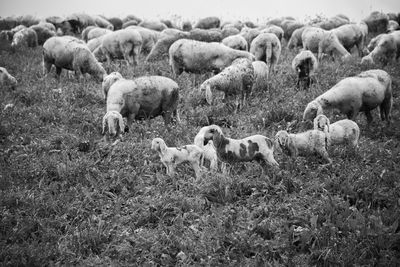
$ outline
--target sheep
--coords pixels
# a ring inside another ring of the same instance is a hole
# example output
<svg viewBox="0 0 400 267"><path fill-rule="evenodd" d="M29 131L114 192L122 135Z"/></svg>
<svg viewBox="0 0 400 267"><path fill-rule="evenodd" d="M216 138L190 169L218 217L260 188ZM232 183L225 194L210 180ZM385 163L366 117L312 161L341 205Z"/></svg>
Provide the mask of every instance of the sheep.
<svg viewBox="0 0 400 267"><path fill-rule="evenodd" d="M212 139L212 134L209 132L212 130L218 131L222 134L222 131L220 127L216 125L212 125L208 126L202 127L195 137L194 140L194 144L201 148L203 151L203 155L204 155L202 163L201 161L201 166L204 166L204 160L206 160L210 162L210 169L214 171L218 170L218 157Z"/></svg>
<svg viewBox="0 0 400 267"><path fill-rule="evenodd" d="M399 24L398 22L393 20L389 20L388 25L387 31L388 33L393 32L399 29L400 27L399 28Z"/></svg>
<svg viewBox="0 0 400 267"><path fill-rule="evenodd" d="M105 58L110 65L110 63L112 58L122 58L126 61L128 65L132 65L137 66L142 44L142 38L139 32L133 29L123 29L112 32L105 35L102 40L102 44L93 52L97 59L104 62Z"/></svg>
<svg viewBox="0 0 400 267"><path fill-rule="evenodd" d="M353 47L355 46L357 47L359 56L362 56L362 51L364 47L364 43L366 36L364 36L364 33L362 28L357 24L351 23L353 24L346 24L332 30L330 31L332 32L337 36L340 42L346 50L350 52Z"/></svg>
<svg viewBox="0 0 400 267"><path fill-rule="evenodd" d="M333 32L324 30L320 28L314 27L308 27L303 31L302 35L303 49L308 50L314 53L318 52L318 60L320 61L322 58L322 54L325 53L329 54L333 57L333 53L337 54L344 59L349 58L350 54L343 46L340 42L337 36Z"/></svg>
<svg viewBox="0 0 400 267"><path fill-rule="evenodd" d="M160 32L138 26L131 26L126 29L134 29L139 32L142 38L142 46L141 53L143 54L149 54L157 42L162 33L160 35ZM168 53L168 49L167 48L166 53L167 54Z"/></svg>
<svg viewBox="0 0 400 267"><path fill-rule="evenodd" d="M203 157L203 153L202 149L195 145L186 145L182 147L168 147L163 139L159 138L154 138L151 145L151 149L158 152L162 164L166 167L166 171L167 175L174 176L176 167L179 164L185 162L189 162L194 170L197 179L201 177L201 170L200 165Z"/></svg>
<svg viewBox="0 0 400 267"><path fill-rule="evenodd" d="M86 42L88 42L88 34L92 29L97 28L99 27L92 25L91 26L87 26L82 32L81 34L81 38Z"/></svg>
<svg viewBox="0 0 400 267"><path fill-rule="evenodd" d="M91 40L107 34L112 32L114 31L105 28L101 28L95 27L89 31L87 35L87 39L86 42L90 41Z"/></svg>
<svg viewBox="0 0 400 267"><path fill-rule="evenodd" d="M386 32L386 31L388 27L389 17L384 13L376 11L374 11L364 19L363 20L368 26L368 32L377 34Z"/></svg>
<svg viewBox="0 0 400 267"><path fill-rule="evenodd" d="M240 33L240 30L233 26L231 26L227 25L229 26L224 26L221 31L222 37L225 38L231 36L236 35Z"/></svg>
<svg viewBox="0 0 400 267"><path fill-rule="evenodd" d="M240 33L246 40L248 44L248 48L250 48L251 44L254 39L255 38L260 34L260 30L258 29L246 27L243 27Z"/></svg>
<svg viewBox="0 0 400 267"><path fill-rule="evenodd" d="M390 62L395 61L396 57L400 52L400 35L396 36L395 32L391 34L385 34L376 38L378 39L377 43L375 47L368 55L364 56L361 60L361 65L370 64L375 64L379 63L385 66Z"/></svg>
<svg viewBox="0 0 400 267"><path fill-rule="evenodd" d="M44 74L46 75L50 72L52 65L55 65L57 76L59 80L62 69L73 70L77 77L81 74L87 73L93 76L98 80L102 80L107 73L88 48L84 42L73 37L69 36L64 36L60 37L56 36L48 39L43 45L43 64Z"/></svg>
<svg viewBox="0 0 400 267"><path fill-rule="evenodd" d="M314 55L310 50L304 50L295 56L295 57L292 62L292 68L298 75L296 86L300 88L302 82L303 84L304 89L308 89L310 85L312 80L311 77L317 69L318 68L318 64L317 60Z"/></svg>
<svg viewBox="0 0 400 267"><path fill-rule="evenodd" d="M305 26L306 25L302 23L292 19L285 19L280 26L284 31L284 37L287 42L291 37L294 31Z"/></svg>
<svg viewBox="0 0 400 267"><path fill-rule="evenodd" d="M252 61L245 58L240 58L233 61L231 65L227 67L220 73L210 78L203 82L199 88L201 92L205 92L206 98L207 103L211 105L213 101L212 90L216 90L223 91L225 95L225 98L232 95L236 95L236 102L235 113L237 112L240 106L241 110L244 107L246 99L249 95L251 91L254 81L254 70L252 65Z"/></svg>
<svg viewBox="0 0 400 267"><path fill-rule="evenodd" d="M205 42L221 42L223 38L222 32L218 29L203 29L195 28L195 29L190 30L188 39Z"/></svg>
<svg viewBox="0 0 400 267"><path fill-rule="evenodd" d="M248 51L248 45L246 39L242 36L238 34L236 35L228 36L222 40L222 44L223 44L231 48L238 50Z"/></svg>
<svg viewBox="0 0 400 267"><path fill-rule="evenodd" d="M294 31L293 32L290 39L289 40L287 45L288 49L293 49L298 47L302 47L302 34L306 26L299 28Z"/></svg>
<svg viewBox="0 0 400 267"><path fill-rule="evenodd" d="M218 159L223 162L226 163L245 162L254 161L254 160L260 163L266 163L267 165L271 165L277 168L280 167L278 163L274 158L273 151L274 153L274 145L273 141L269 138L265 136L261 135L254 135L241 139L236 139L228 138L220 131L214 129L210 129L209 133L212 137L213 143L217 153Z"/></svg>
<svg viewBox="0 0 400 267"><path fill-rule="evenodd" d="M118 72L112 72L103 78L102 87L103 95L106 102L107 98L108 92L111 86L117 81L123 79L123 76Z"/></svg>
<svg viewBox="0 0 400 267"><path fill-rule="evenodd" d="M256 60L260 60L266 62L269 68L269 75L273 71L275 66L279 60L281 52L281 44L278 38L275 34L271 33L262 33L256 37L251 43L250 48L250 53L254 55Z"/></svg>
<svg viewBox="0 0 400 267"><path fill-rule="evenodd" d="M275 34L278 38L281 43L284 33L284 32L282 28L278 26L274 25L270 25L260 31L260 33L271 33Z"/></svg>
<svg viewBox="0 0 400 267"><path fill-rule="evenodd" d="M209 16L211 17L206 17L199 20L198 21L195 25L194 28L207 29L215 28L219 28L220 26L220 19L217 17Z"/></svg>
<svg viewBox="0 0 400 267"><path fill-rule="evenodd" d="M3 67L0 67L0 86L3 87L8 87L8 86L12 88L13 89L15 89L17 85L17 81L12 75L8 73L7 69Z"/></svg>
<svg viewBox="0 0 400 267"><path fill-rule="evenodd" d="M180 39L189 37L189 33L187 32L183 32L183 31L177 33L173 35L167 35L162 37L158 40L156 42L146 59L147 62L150 62L162 59L163 57L168 56L168 53L169 49L174 42Z"/></svg>
<svg viewBox="0 0 400 267"><path fill-rule="evenodd" d="M305 132L294 134L289 134L286 130L281 130L276 133L275 138L275 147L280 149L286 154L294 159L298 156L306 156L312 154L316 154L322 157L328 164L332 164L332 160L330 159L327 151L328 147L328 142L326 134L324 132L317 130L309 130Z"/></svg>
<svg viewBox="0 0 400 267"><path fill-rule="evenodd" d="M122 27L123 23L121 19L117 17L112 17L107 19L113 26L114 31L115 30L119 30L123 28Z"/></svg>
<svg viewBox="0 0 400 267"><path fill-rule="evenodd" d="M168 28L165 24L160 21L154 20L147 20L139 23L138 26L139 26L153 30L157 31L161 31L160 32Z"/></svg>
<svg viewBox="0 0 400 267"><path fill-rule="evenodd" d="M360 134L360 129L356 122L348 119L344 119L331 124L328 118L325 115L321 114L314 119L314 130L318 130L322 131L327 135L328 139L328 146L340 144L351 144L354 148L358 147L358 142Z"/></svg>
<svg viewBox="0 0 400 267"><path fill-rule="evenodd" d="M29 28L25 28L15 33L12 40L11 47L14 49L18 47L34 47L38 46L38 38L36 33L34 29Z"/></svg>
<svg viewBox="0 0 400 267"><path fill-rule="evenodd" d="M252 93L254 91L264 91L269 88L268 87L269 72L268 67L266 63L262 61L253 61L252 63L254 71L254 81L252 89Z"/></svg>
<svg viewBox="0 0 400 267"><path fill-rule="evenodd" d="M94 21L97 26L101 28L111 30L111 31L114 30L114 26L108 20L103 17L99 15L94 15L96 16L93 16Z"/></svg>
<svg viewBox="0 0 400 267"><path fill-rule="evenodd" d="M349 18L343 15L337 15L335 16L330 18L324 21L323 21L313 24L314 27L319 27L325 30L331 30L337 28L341 26L350 23Z"/></svg>
<svg viewBox="0 0 400 267"><path fill-rule="evenodd" d="M348 118L354 121L359 112L362 111L366 114L368 124L372 123L372 116L370 112L378 106L380 107L381 120L386 120L390 125L392 104L392 81L390 75L382 70L376 69L374 70L369 70L361 73L357 76L345 78L330 89L309 103L303 113L303 121L312 120L318 115L322 114L329 109L337 109L342 113L346 114Z"/></svg>
<svg viewBox="0 0 400 267"><path fill-rule="evenodd" d="M56 35L55 31L51 30L47 27L43 26L43 24L38 24L36 25L32 25L30 28L34 30L36 32L38 43L38 45L43 45L46 40L52 37L56 36Z"/></svg>
<svg viewBox="0 0 400 267"><path fill-rule="evenodd" d="M254 61L254 56L246 51L241 51L230 48L220 43L213 42L209 43L192 40L182 39L173 43L169 49L169 63L175 76L180 75L183 71L195 73L201 73L209 71L214 71L218 72L231 64L236 58L247 58Z"/></svg>
<svg viewBox="0 0 400 267"><path fill-rule="evenodd" d="M135 80L117 79L110 87L105 96L107 97L106 106L107 113L103 118L103 135L105 132L105 127L112 128L111 132L114 136L118 132L115 124L107 124L110 110L116 112L114 117L123 123L123 117L127 117L127 127L131 126L134 120L138 120L148 118L153 118L162 115L166 127L171 121L171 115L175 116L178 123L180 122L178 111L179 91L179 85L174 81L166 77L158 76L146 76L137 78ZM124 130L124 125L119 124L120 128Z"/></svg>

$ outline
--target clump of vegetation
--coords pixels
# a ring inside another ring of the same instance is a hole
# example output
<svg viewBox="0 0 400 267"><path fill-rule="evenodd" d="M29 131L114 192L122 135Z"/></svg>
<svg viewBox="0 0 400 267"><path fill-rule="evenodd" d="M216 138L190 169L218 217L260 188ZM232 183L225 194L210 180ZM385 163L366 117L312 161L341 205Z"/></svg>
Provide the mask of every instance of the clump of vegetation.
<svg viewBox="0 0 400 267"><path fill-rule="evenodd" d="M298 158L294 161L277 151L276 157L281 169L264 171L258 163L232 163L230 174L205 173L202 179L196 180L189 165L179 165L175 178L167 176L157 154L150 149L151 139L161 136L171 147L192 143L199 128L209 123L219 123L228 137L239 138L258 133L272 138L278 130L301 131L309 127L301 122L304 108L308 102L344 78L362 72L357 56L349 61L323 61L316 75L317 82L307 91L297 91L295 84L296 74L291 71L290 64L296 52L283 49L282 57L265 91L253 92L243 110L234 115L228 103L217 103L211 107L205 104L194 82L204 81L209 75L183 74L176 79L181 88L180 110L182 122L167 131L161 118L136 122L122 142L112 146L102 141L100 122L106 111L100 84L89 78L78 81L63 74L59 84L52 75L44 79L40 72L41 48L13 52L5 50L0 55L0 62L17 78L19 85L16 90L0 90L0 221L0 264L9 266L78 265L212 265L256 266L261 265L288 266L367 265L390 266L400 265L400 201L400 107L398 81L393 84L394 101L391 127L380 121L377 110L373 112L375 122L368 128L363 114L357 120L362 132L358 151L340 147L329 149L333 164L323 169L315 159ZM167 60L146 64L143 57L136 69L117 62L105 66L108 71L119 71L127 78L149 75L172 76ZM399 63L393 63L384 68L395 80L399 81ZM329 115L333 121L344 116L333 112ZM7 103L15 106L4 110Z"/></svg>

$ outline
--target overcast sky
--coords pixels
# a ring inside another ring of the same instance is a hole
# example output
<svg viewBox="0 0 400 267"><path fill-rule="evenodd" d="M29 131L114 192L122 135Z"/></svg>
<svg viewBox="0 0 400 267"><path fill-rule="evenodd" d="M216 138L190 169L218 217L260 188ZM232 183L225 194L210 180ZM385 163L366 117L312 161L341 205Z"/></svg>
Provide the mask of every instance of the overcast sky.
<svg viewBox="0 0 400 267"><path fill-rule="evenodd" d="M325 0L208 0L144 0L140 1L132 0L66 0L62 1L58 0L0 0L0 16L4 17L12 15L32 14L41 17L53 15L67 15L76 12L84 12L90 14L102 14L106 16L117 16L122 17L128 14L134 14L142 18L171 18L176 15L185 19L194 20L204 16L215 15L225 19L249 19L253 21L261 20L271 17L277 17L285 15L291 15L298 19L302 20L308 16L314 17L318 13L329 17L341 13L347 15L354 21L359 21L371 12L376 10L386 12L400 12L400 0L335 0L331 1Z"/></svg>

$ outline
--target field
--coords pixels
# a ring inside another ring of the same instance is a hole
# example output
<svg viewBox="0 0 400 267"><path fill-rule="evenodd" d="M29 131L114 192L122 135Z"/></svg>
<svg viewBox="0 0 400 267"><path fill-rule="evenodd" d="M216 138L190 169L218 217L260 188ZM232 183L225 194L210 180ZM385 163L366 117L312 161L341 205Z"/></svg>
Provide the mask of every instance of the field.
<svg viewBox="0 0 400 267"><path fill-rule="evenodd" d="M263 171L257 163L233 164L230 174L205 172L201 179L195 180L193 170L187 165L181 165L175 178L167 176L157 154L150 149L151 139L161 136L170 147L191 144L198 130L209 122L227 126L222 129L228 137L239 138L254 134L263 134L272 138L278 130L300 132L313 126L301 122L303 111L307 103L345 77L356 75L364 70L359 64L360 58L355 55L348 61L323 61L316 75L317 82L307 91L298 91L295 86L296 77L289 66L296 52L283 49L281 59L267 89L254 92L243 110L233 115L232 107L217 100L215 106L207 106L197 88L209 75L184 74L174 79L166 59L155 63L146 63L143 56L137 69L118 61L105 66L108 72L119 71L126 79L149 75L162 75L176 80L181 88L180 110L182 122L166 130L162 118L136 122L123 141L113 146L102 141L101 122L105 112L105 104L101 91L101 84L88 77L78 81L64 72L59 84L53 75L43 78L41 60L42 51L40 47L12 52L6 49L0 52L0 63L20 81L17 89L1 88L0 93L0 265L17 266L74 265L101 266L188 266L400 266L400 63L392 63L384 68L393 78L394 101L391 127L381 121L377 110L373 111L374 121L368 128L363 114L356 118L361 130L360 148L356 151L344 146L332 147L329 152L334 164L323 168L319 159L299 157L295 162L278 151L275 155L281 169ZM328 115L334 121L345 117L334 112ZM6 109L7 103L15 106Z"/></svg>

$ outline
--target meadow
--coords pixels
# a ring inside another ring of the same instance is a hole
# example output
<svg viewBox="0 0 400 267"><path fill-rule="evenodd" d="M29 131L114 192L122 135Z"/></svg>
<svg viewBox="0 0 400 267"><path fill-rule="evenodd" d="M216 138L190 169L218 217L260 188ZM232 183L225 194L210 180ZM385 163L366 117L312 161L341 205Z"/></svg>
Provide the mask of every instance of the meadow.
<svg viewBox="0 0 400 267"><path fill-rule="evenodd" d="M315 157L291 159L277 151L274 158L280 163L280 169L263 171L258 163L234 163L229 174L204 172L202 179L196 180L189 165L180 165L176 177L167 176L158 156L150 147L152 138L162 137L170 147L191 144L198 130L209 123L219 124L227 136L237 139L258 133L273 138L278 129L299 132L311 128L311 124L302 123L302 114L307 103L346 77L356 75L365 69L360 66L360 58L355 54L348 62L324 60L316 74L316 83L307 91L296 89L296 77L290 66L297 51L288 51L284 42L280 61L265 90L253 92L246 107L234 115L232 105L222 103L218 94L214 106L207 106L197 88L210 74L196 75L184 73L175 79L166 60L148 64L142 55L139 65L135 68L119 61L104 65L108 72L117 71L129 79L146 75L162 75L176 80L180 86L180 115L182 122L166 130L162 118L136 122L121 142L114 146L102 140L101 123L106 108L99 83L87 76L79 81L63 72L60 83L56 81L54 71L45 79L42 73L42 48L24 49L13 52L5 47L0 52L0 62L19 82L17 89L0 88L0 266L82 265L87 266L333 266L400 266L400 62L392 63L383 68L392 76L394 100L390 127L380 120L377 109L373 111L374 122L368 127L363 113L356 118L361 130L359 149L354 150L345 146L331 147L329 152L334 164L321 168L321 160ZM329 115L332 122L345 117L332 111ZM5 109L6 104L15 105Z"/></svg>

